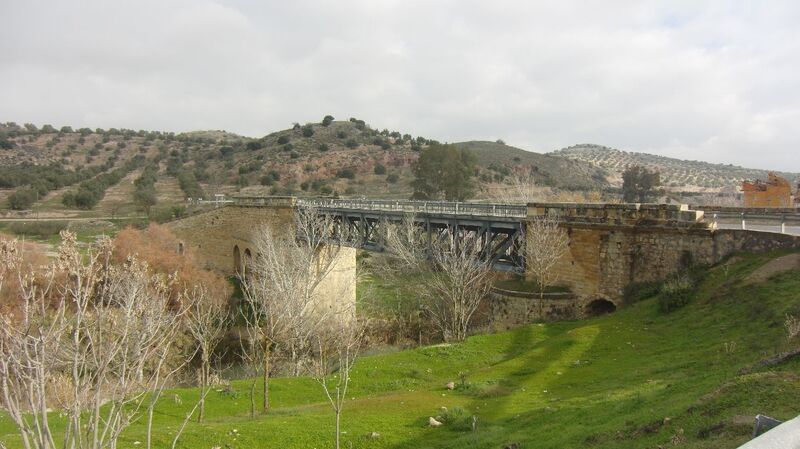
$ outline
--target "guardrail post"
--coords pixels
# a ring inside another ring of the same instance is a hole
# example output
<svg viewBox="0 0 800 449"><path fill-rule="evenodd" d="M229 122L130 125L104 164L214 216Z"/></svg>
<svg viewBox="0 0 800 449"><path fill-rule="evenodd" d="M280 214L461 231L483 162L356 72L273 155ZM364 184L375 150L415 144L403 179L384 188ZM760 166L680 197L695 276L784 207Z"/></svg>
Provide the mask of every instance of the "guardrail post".
<svg viewBox="0 0 800 449"><path fill-rule="evenodd" d="M746 225L745 214L743 211L741 214L741 228L742 230L746 230Z"/></svg>
<svg viewBox="0 0 800 449"><path fill-rule="evenodd" d="M785 215L782 215L781 218L781 233L784 234L786 233L785 226Z"/></svg>

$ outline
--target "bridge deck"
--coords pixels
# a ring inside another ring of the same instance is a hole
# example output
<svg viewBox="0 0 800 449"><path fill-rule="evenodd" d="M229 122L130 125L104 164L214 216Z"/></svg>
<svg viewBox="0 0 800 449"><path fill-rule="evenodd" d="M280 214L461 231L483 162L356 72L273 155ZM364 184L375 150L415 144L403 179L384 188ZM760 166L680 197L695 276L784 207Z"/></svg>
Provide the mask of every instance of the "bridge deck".
<svg viewBox="0 0 800 449"><path fill-rule="evenodd" d="M515 218L525 218L527 214L527 205L494 204L449 202L435 201L389 200L363 200L341 199L302 199L297 203L301 206L314 207L319 209L338 210L350 210L384 212L392 212L410 214L467 215L490 217Z"/></svg>

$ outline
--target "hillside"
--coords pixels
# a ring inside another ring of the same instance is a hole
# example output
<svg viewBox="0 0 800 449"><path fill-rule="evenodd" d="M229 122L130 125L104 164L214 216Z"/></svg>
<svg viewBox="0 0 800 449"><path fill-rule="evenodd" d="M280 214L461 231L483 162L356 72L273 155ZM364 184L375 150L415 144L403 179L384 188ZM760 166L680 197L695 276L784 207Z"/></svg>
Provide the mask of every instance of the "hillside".
<svg viewBox="0 0 800 449"><path fill-rule="evenodd" d="M482 141L455 142L455 146L472 151L476 155L481 166L502 174L506 168L513 167L518 171L529 168L534 171L536 182L542 185L575 190L596 190L608 187L607 174L604 169L593 164L573 159L558 157L548 154L535 153L501 143Z"/></svg>
<svg viewBox="0 0 800 449"><path fill-rule="evenodd" d="M732 191L740 185L742 180L767 179L767 171L740 167L729 164L717 164L699 161L689 161L644 153L630 152L593 144L579 144L547 154L554 156L589 163L606 170L612 175L612 182L616 185L621 185L621 174L628 165L641 165L660 172L662 184L672 190L699 191L707 190ZM795 183L800 180L800 173L777 172L782 176Z"/></svg>
<svg viewBox="0 0 800 449"><path fill-rule="evenodd" d="M533 325L500 334L475 336L460 344L443 344L406 351L361 357L356 365L343 414L343 447L364 448L582 448L615 449L670 447L719 449L735 447L751 438L753 415L761 413L785 420L796 416L800 399L800 360L796 359L774 367L757 367L757 361L799 344L787 339L783 323L787 312L800 317L800 278L797 271L774 274L767 282L753 272L782 254L738 256L707 272L688 306L668 314L658 312L655 298L629 305L612 314L590 320ZM249 420L248 380L234 381L230 389L219 388L207 399L206 424L189 423L179 448L329 448L333 433L333 414L318 385L308 378L273 379L271 389L273 409L268 415ZM197 398L197 389L179 389L163 395L156 414L156 447L168 447L174 430ZM144 440L144 425L136 424L123 435L121 447L135 447ZM8 421L0 416L0 438L11 448L21 447ZM428 428L428 416L439 416L447 422L443 428ZM59 433L64 420L54 416L50 423ZM454 392L443 388L449 380L458 383Z"/></svg>
<svg viewBox="0 0 800 449"><path fill-rule="evenodd" d="M154 166L155 186L172 186L157 192L155 208L169 211L185 202L184 198L217 193L232 194L238 192L251 194L409 198L412 165L422 149L436 141L394 131L373 129L362 120L352 118L345 121L325 120L274 132L260 138L250 138L222 131L198 131L178 134L167 132L120 129L98 129L25 125L10 123L0 125L0 198L8 197L18 190L28 191L32 204L18 209L30 208L41 213L69 216L74 214L104 216L118 213L135 214L135 183L145 167ZM604 171L589 164L531 152L494 142L465 142L454 144L477 154L479 191L508 182L510 174L534 170L539 184L561 188L597 190L607 186ZM64 195L76 194L81 188L96 197L77 206L64 200ZM41 176L31 176L32 169Z"/></svg>

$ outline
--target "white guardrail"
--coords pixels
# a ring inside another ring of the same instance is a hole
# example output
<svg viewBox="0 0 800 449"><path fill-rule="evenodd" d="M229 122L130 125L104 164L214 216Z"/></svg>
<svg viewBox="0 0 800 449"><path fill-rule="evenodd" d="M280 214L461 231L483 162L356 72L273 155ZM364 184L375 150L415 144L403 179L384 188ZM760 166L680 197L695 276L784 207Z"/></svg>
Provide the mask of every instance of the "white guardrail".
<svg viewBox="0 0 800 449"><path fill-rule="evenodd" d="M300 199L298 205L326 209L338 209L396 212L409 213L427 213L457 215L468 215L520 218L527 217L527 206L521 205L474 203L430 201L398 200L364 200L342 199Z"/></svg>

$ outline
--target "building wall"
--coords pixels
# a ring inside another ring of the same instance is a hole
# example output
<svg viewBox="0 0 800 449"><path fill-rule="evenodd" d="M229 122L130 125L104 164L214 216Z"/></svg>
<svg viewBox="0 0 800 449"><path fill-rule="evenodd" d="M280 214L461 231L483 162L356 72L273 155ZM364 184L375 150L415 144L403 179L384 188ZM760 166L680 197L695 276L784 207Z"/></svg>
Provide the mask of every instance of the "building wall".
<svg viewBox="0 0 800 449"><path fill-rule="evenodd" d="M766 191L744 191L744 207L763 208L787 208L792 207L791 190L789 186L768 186Z"/></svg>
<svg viewBox="0 0 800 449"><path fill-rule="evenodd" d="M787 208L792 207L792 197L791 184L785 179L770 171L767 182L760 181L750 182L746 181L742 183L742 188L744 199L744 207L765 208Z"/></svg>

